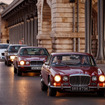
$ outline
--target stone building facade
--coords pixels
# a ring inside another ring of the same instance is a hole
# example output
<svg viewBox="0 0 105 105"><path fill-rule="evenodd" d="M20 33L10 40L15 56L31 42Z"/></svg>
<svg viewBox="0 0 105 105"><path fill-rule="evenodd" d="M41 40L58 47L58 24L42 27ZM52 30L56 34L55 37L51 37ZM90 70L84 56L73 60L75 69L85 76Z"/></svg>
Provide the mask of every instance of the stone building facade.
<svg viewBox="0 0 105 105"><path fill-rule="evenodd" d="M2 2L0 2L0 43L7 43L8 38L9 40L9 35L7 34L8 32L9 31L5 29L5 25L8 24L6 22L2 20L1 16L2 12L6 9L4 8L7 8L8 5Z"/></svg>
<svg viewBox="0 0 105 105"><path fill-rule="evenodd" d="M50 53L51 52L87 52L92 54L100 63L104 62L105 56L105 30L104 32L105 24L105 5L104 7L105 1L103 0L73 0L71 1L75 1L71 3L70 0L38 0L37 6L38 12L38 35L37 37L39 46L47 47Z"/></svg>
<svg viewBox="0 0 105 105"><path fill-rule="evenodd" d="M72 51L84 52L85 50L85 3L80 0L78 0L74 3L70 3L69 0L38 0L37 6L38 10L38 35L37 37L39 41L38 40L38 45L40 46L47 47L50 53L51 52L66 52L74 52Z"/></svg>
<svg viewBox="0 0 105 105"><path fill-rule="evenodd" d="M25 44L30 45L36 45L44 47L46 47L50 53L53 52L87 52L92 54L100 63L104 63L105 59L105 30L104 32L105 24L105 0L72 0L75 2L70 2L71 0L14 0L14 2L3 12L2 16L3 20L7 22L7 26L6 27L9 31L10 44L11 43L18 43L21 39Z"/></svg>
<svg viewBox="0 0 105 105"><path fill-rule="evenodd" d="M36 37L38 30L38 23L37 12L37 8L36 6L37 0L14 0L6 9L2 14L2 18L5 23L8 23L5 25L5 29L8 30L9 39L11 44L25 44L33 46L33 45L37 46L37 41Z"/></svg>

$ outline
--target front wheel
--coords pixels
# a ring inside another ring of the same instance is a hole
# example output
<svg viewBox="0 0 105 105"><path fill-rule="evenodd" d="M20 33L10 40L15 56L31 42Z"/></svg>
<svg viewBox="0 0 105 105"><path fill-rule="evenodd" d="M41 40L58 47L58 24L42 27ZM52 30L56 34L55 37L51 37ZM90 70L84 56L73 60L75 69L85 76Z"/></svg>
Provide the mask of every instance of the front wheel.
<svg viewBox="0 0 105 105"><path fill-rule="evenodd" d="M7 66L11 66L12 65L8 62L10 61L7 61Z"/></svg>
<svg viewBox="0 0 105 105"><path fill-rule="evenodd" d="M104 97L105 95L105 90L101 91L98 91L97 94L99 97Z"/></svg>
<svg viewBox="0 0 105 105"><path fill-rule="evenodd" d="M17 71L17 70L14 66L14 72L16 75Z"/></svg>
<svg viewBox="0 0 105 105"><path fill-rule="evenodd" d="M17 70L17 74L18 76L22 76L22 72L21 71L20 72L18 68Z"/></svg>
<svg viewBox="0 0 105 105"><path fill-rule="evenodd" d="M41 82L41 90L43 91L47 91L48 88L42 80Z"/></svg>
<svg viewBox="0 0 105 105"><path fill-rule="evenodd" d="M7 65L7 61L5 59L5 65Z"/></svg>
<svg viewBox="0 0 105 105"><path fill-rule="evenodd" d="M48 96L56 96L56 93L57 93L56 89L50 87L50 85L48 86ZM50 84L50 83L49 83Z"/></svg>

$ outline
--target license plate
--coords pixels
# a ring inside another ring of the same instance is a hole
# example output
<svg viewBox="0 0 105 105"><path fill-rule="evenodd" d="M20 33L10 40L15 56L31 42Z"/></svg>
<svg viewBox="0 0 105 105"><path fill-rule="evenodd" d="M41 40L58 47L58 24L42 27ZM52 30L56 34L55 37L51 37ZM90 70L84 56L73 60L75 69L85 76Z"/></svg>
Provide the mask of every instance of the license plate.
<svg viewBox="0 0 105 105"><path fill-rule="evenodd" d="M90 89L87 87L72 87L72 89L71 87L72 91L88 91Z"/></svg>
<svg viewBox="0 0 105 105"><path fill-rule="evenodd" d="M41 70L41 67L31 67L31 70Z"/></svg>

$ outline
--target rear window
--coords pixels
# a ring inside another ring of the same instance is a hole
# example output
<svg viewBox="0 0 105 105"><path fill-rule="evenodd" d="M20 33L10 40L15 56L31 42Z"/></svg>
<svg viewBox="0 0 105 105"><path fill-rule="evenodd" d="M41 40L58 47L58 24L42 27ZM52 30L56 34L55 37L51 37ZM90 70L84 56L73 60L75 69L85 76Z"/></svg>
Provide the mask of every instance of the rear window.
<svg viewBox="0 0 105 105"><path fill-rule="evenodd" d="M9 45L0 45L0 49L7 49Z"/></svg>

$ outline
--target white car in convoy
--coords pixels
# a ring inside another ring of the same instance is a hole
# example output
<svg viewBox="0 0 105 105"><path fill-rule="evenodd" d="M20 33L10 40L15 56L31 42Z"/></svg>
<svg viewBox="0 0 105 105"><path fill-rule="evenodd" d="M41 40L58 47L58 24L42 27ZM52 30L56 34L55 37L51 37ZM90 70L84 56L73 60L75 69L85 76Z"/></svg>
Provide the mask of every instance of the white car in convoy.
<svg viewBox="0 0 105 105"><path fill-rule="evenodd" d="M4 43L0 43L0 60L4 60L4 54L7 49L9 45L9 44Z"/></svg>

